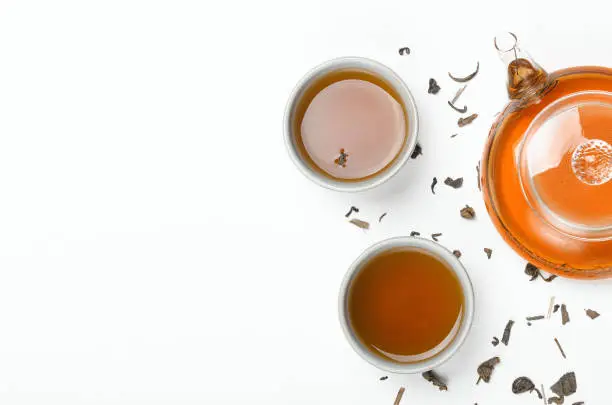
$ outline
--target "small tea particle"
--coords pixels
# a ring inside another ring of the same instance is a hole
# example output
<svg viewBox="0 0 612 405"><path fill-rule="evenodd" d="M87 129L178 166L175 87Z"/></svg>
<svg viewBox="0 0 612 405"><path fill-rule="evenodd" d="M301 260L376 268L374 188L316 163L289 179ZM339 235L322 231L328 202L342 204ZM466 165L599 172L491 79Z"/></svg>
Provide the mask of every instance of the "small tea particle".
<svg viewBox="0 0 612 405"><path fill-rule="evenodd" d="M543 315L540 315L536 316L531 316L526 318L527 321L533 321L545 319L545 316Z"/></svg>
<svg viewBox="0 0 612 405"><path fill-rule="evenodd" d="M438 181L436 177L434 177L431 185L431 190L434 195L435 195L435 191L434 189Z"/></svg>
<svg viewBox="0 0 612 405"><path fill-rule="evenodd" d="M556 337L555 336L554 340L560 352L564 359L567 359L566 355L560 343Z"/></svg>
<svg viewBox="0 0 612 405"><path fill-rule="evenodd" d="M584 402L582 401L578 402L576 402L572 405L584 405Z"/></svg>
<svg viewBox="0 0 612 405"><path fill-rule="evenodd" d="M349 222L358 227L365 230L369 229L370 225L368 222L358 219L351 219Z"/></svg>
<svg viewBox="0 0 612 405"><path fill-rule="evenodd" d="M552 397L548 399L548 404L552 404L561 405L564 403L564 397Z"/></svg>
<svg viewBox="0 0 612 405"><path fill-rule="evenodd" d="M455 189L461 188L463 184L463 179L464 178L460 177L456 179L453 179L449 177L447 177L444 182L444 184L451 187Z"/></svg>
<svg viewBox="0 0 612 405"><path fill-rule="evenodd" d="M416 159L418 156L423 154L421 145L417 143L411 155L411 159Z"/></svg>
<svg viewBox="0 0 612 405"><path fill-rule="evenodd" d="M452 135L451 134L451 138L453 138L459 135L456 133Z"/></svg>
<svg viewBox="0 0 612 405"><path fill-rule="evenodd" d="M562 321L562 325L564 325L570 322L570 319L569 314L567 310L567 308L565 304L562 304L561 307Z"/></svg>
<svg viewBox="0 0 612 405"><path fill-rule="evenodd" d="M458 258L460 258L462 255L461 251L457 250L454 250L453 253L454 256Z"/></svg>
<svg viewBox="0 0 612 405"><path fill-rule="evenodd" d="M486 254L488 259L490 259L492 255L493 251L493 250L489 248L485 248L483 249L485 253Z"/></svg>
<svg viewBox="0 0 612 405"><path fill-rule="evenodd" d="M351 206L349 211L345 214L345 217L348 218L353 212L358 213L359 213L359 209L357 207Z"/></svg>
<svg viewBox="0 0 612 405"><path fill-rule="evenodd" d="M442 236L442 233L435 233L431 235L432 239L437 242L438 242L438 237Z"/></svg>
<svg viewBox="0 0 612 405"><path fill-rule="evenodd" d="M533 281L538 278L539 274L539 269L531 263L527 263L524 273L530 276L530 281Z"/></svg>
<svg viewBox="0 0 612 405"><path fill-rule="evenodd" d="M504 345L508 346L509 341L512 327L513 327L514 323L514 321L513 320L509 320L504 330L502 339L501 340L501 341Z"/></svg>
<svg viewBox="0 0 612 405"><path fill-rule="evenodd" d="M409 55L411 51L410 52L410 48L407 47L403 47L399 49L399 55Z"/></svg>
<svg viewBox="0 0 612 405"><path fill-rule="evenodd" d="M379 218L379 223L381 222L383 218L388 214L386 212L382 214Z"/></svg>
<svg viewBox="0 0 612 405"><path fill-rule="evenodd" d="M340 153L339 157L334 160L334 163L339 166L344 167L346 167L346 164L349 156L346 152L345 154L345 149L341 148L339 153Z"/></svg>
<svg viewBox="0 0 612 405"><path fill-rule="evenodd" d="M479 191L481 191L481 182L480 165L481 165L480 160L477 166L476 165L477 177L477 182Z"/></svg>
<svg viewBox="0 0 612 405"><path fill-rule="evenodd" d="M461 78L462 77L455 77L449 72L448 74L451 79L457 82L463 83L469 81L475 77L479 71L479 62L477 62L477 67L475 71L469 75L465 77Z"/></svg>
<svg viewBox="0 0 612 405"><path fill-rule="evenodd" d="M553 295L550 299L549 306L546 319L550 319L551 317L554 306L555 301L555 297Z"/></svg>
<svg viewBox="0 0 612 405"><path fill-rule="evenodd" d="M467 205L459 211L461 216L462 217L466 219L473 219L475 216L475 210L471 207L468 205Z"/></svg>
<svg viewBox="0 0 612 405"><path fill-rule="evenodd" d="M468 85L465 85L459 89L456 93L452 100L450 102L451 104L455 104L456 102L465 90L467 86Z"/></svg>
<svg viewBox="0 0 612 405"><path fill-rule="evenodd" d="M601 315L596 311L589 309L586 310L586 315L592 319L595 319Z"/></svg>
<svg viewBox="0 0 612 405"><path fill-rule="evenodd" d="M397 394L393 405L399 405L400 403L405 390L405 388L401 386Z"/></svg>
<svg viewBox="0 0 612 405"><path fill-rule="evenodd" d="M491 342L494 347L498 346L500 342L499 338L495 337L494 336L492 341L493 342Z"/></svg>
<svg viewBox="0 0 612 405"><path fill-rule="evenodd" d="M556 394L556 395L560 397L564 397L569 396L575 393L577 389L577 384L575 374L574 372L570 372L563 375L551 388L552 392Z"/></svg>
<svg viewBox="0 0 612 405"><path fill-rule="evenodd" d="M423 378L429 382L431 382L434 386L438 387L440 391L446 391L448 390L447 385L443 382L442 381L439 376L432 371L427 371L422 374Z"/></svg>
<svg viewBox="0 0 612 405"><path fill-rule="evenodd" d="M495 366L500 363L500 357L494 357L482 363L477 369L477 373L479 377L476 384L478 384L482 379L485 383L489 383L491 376Z"/></svg>
<svg viewBox="0 0 612 405"><path fill-rule="evenodd" d="M553 313L559 312L558 311L560 307L560 305L559 304L555 304L554 306Z"/></svg>
<svg viewBox="0 0 612 405"><path fill-rule="evenodd" d="M527 392L532 392L535 388L535 384L529 378L525 377L520 377L516 379L515 380L512 385L512 392L515 394L521 394Z"/></svg>
<svg viewBox="0 0 612 405"><path fill-rule="evenodd" d="M410 236L414 237L415 236L420 236L420 233L416 231L412 231L410 234Z"/></svg>
<svg viewBox="0 0 612 405"><path fill-rule="evenodd" d="M379 378L380 381L384 381L388 379L390 377L386 376L383 376Z"/></svg>
<svg viewBox="0 0 612 405"><path fill-rule="evenodd" d="M437 83L435 79L431 78L430 77L429 84L428 93L431 94L437 94L441 88L440 87Z"/></svg>
<svg viewBox="0 0 612 405"><path fill-rule="evenodd" d="M459 118L458 123L459 128L460 127L463 127L473 122L478 116L479 115L475 113L467 117L465 117Z"/></svg>

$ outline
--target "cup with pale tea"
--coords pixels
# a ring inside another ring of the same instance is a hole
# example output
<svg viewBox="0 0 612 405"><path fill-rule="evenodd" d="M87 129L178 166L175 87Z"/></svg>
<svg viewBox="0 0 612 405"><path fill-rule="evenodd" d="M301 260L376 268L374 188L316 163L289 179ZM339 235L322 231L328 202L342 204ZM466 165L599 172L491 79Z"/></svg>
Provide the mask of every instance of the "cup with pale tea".
<svg viewBox="0 0 612 405"><path fill-rule="evenodd" d="M292 159L301 172L317 184L337 191L362 191L379 185L397 173L409 158L417 143L418 117L415 102L408 88L397 74L387 67L373 60L357 57L343 57L326 62L311 70L298 84L291 95L284 115L284 135L287 148Z"/></svg>
<svg viewBox="0 0 612 405"><path fill-rule="evenodd" d="M460 347L466 338L473 320L474 300L472 285L467 272L455 255L437 243L417 237L398 237L385 240L372 246L362 253L349 269L342 282L339 298L339 312L340 322L345 335L353 348L361 357L382 370L399 373L421 373L437 367L448 360Z"/></svg>

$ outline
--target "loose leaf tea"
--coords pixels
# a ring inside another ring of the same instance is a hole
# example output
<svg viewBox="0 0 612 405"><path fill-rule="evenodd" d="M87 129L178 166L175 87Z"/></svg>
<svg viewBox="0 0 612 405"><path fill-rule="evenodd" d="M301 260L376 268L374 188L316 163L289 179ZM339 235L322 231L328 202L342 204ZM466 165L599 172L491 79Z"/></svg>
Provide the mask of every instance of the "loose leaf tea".
<svg viewBox="0 0 612 405"><path fill-rule="evenodd" d="M479 62L477 62L477 67L475 71L469 75L465 77L461 78L462 77L457 77L453 76L450 72L448 74L451 79L457 82L463 83L469 81L475 77L479 71Z"/></svg>
<svg viewBox="0 0 612 405"><path fill-rule="evenodd" d="M575 374L574 372L569 372L562 376L555 384L550 387L553 393L560 397L564 397L569 396L575 393L577 389L577 384Z"/></svg>
<svg viewBox="0 0 612 405"><path fill-rule="evenodd" d="M586 311L586 315L592 319L595 319L601 315L598 312L591 309L587 309Z"/></svg>
<svg viewBox="0 0 612 405"><path fill-rule="evenodd" d="M482 363L477 369L477 373L479 377L477 383L478 384L482 379L485 383L489 383L491 376L495 366L500 362L500 357L494 357Z"/></svg>
<svg viewBox="0 0 612 405"><path fill-rule="evenodd" d="M462 114L467 112L468 109L467 106L462 107L464 108L459 108L454 105L451 101L448 101L448 105L456 111Z"/></svg>
<svg viewBox="0 0 612 405"><path fill-rule="evenodd" d="M428 93L431 94L437 94L441 88L440 87L437 83L435 79L431 78L430 77L429 84Z"/></svg>
<svg viewBox="0 0 612 405"><path fill-rule="evenodd" d="M526 273L529 277L530 275L530 281L533 281L538 278L539 274L539 270L537 267L530 263L527 263L526 267L525 268L525 275Z"/></svg>
<svg viewBox="0 0 612 405"><path fill-rule="evenodd" d="M399 55L409 55L411 51L410 52L410 48L407 47L403 47L399 49Z"/></svg>
<svg viewBox="0 0 612 405"><path fill-rule="evenodd" d="M410 236L420 236L420 233L416 231L412 231L410 234Z"/></svg>
<svg viewBox="0 0 612 405"><path fill-rule="evenodd" d="M514 323L514 321L513 320L509 320L504 330L502 339L501 340L501 341L504 345L508 346L509 341L512 327L513 327Z"/></svg>
<svg viewBox="0 0 612 405"><path fill-rule="evenodd" d="M478 116L479 115L475 113L467 117L465 117L459 118L458 123L459 128L460 127L463 127L473 122Z"/></svg>
<svg viewBox="0 0 612 405"><path fill-rule="evenodd" d="M554 340L560 352L564 359L567 359L566 355L560 343L556 337L555 336Z"/></svg>
<svg viewBox="0 0 612 405"><path fill-rule="evenodd" d="M432 371L427 371L422 374L423 378L430 382L435 386L439 388L440 391L447 391L448 389L446 384L441 380L439 376Z"/></svg>
<svg viewBox="0 0 612 405"><path fill-rule="evenodd" d="M368 222L358 219L354 219L356 218L352 219L349 222L358 227L362 229L369 229L370 225Z"/></svg>
<svg viewBox="0 0 612 405"><path fill-rule="evenodd" d="M467 85L465 85L458 90L453 98L450 102L452 104L453 104L457 101L464 91L466 89Z"/></svg>
<svg viewBox="0 0 612 405"><path fill-rule="evenodd" d="M449 177L447 177L444 182L444 184L449 186L455 189L461 188L463 184L463 179L464 178L460 177L456 179L453 179Z"/></svg>
<svg viewBox="0 0 612 405"><path fill-rule="evenodd" d="M451 138L453 138L459 135L456 133L452 135L451 134Z"/></svg>
<svg viewBox="0 0 612 405"><path fill-rule="evenodd" d="M340 149L340 153L339 157L334 160L334 162L335 164L344 168L346 165L349 156L346 152L345 154L345 149Z"/></svg>
<svg viewBox="0 0 612 405"><path fill-rule="evenodd" d="M576 402L572 405L584 405L584 402L582 401L578 402Z"/></svg>
<svg viewBox="0 0 612 405"><path fill-rule="evenodd" d="M473 219L475 216L475 210L471 207L468 205L467 205L459 211L461 216L462 217L466 219Z"/></svg>
<svg viewBox="0 0 612 405"><path fill-rule="evenodd" d="M388 379L388 376L383 376L378 379L381 381L383 381Z"/></svg>
<svg viewBox="0 0 612 405"><path fill-rule="evenodd" d="M535 385L529 378L525 377L519 377L513 382L512 387L512 392L515 394L521 394L526 392L530 392L531 393L535 389Z"/></svg>
<svg viewBox="0 0 612 405"><path fill-rule="evenodd" d="M560 305L559 304L555 304L554 306L553 313L559 312L558 311L560 307Z"/></svg>
<svg viewBox="0 0 612 405"><path fill-rule="evenodd" d="M438 237L442 236L442 233L435 233L431 235L432 239L437 242L438 242Z"/></svg>
<svg viewBox="0 0 612 405"><path fill-rule="evenodd" d="M386 212L382 214L379 218L379 223L381 222L383 218L388 214Z"/></svg>
<svg viewBox="0 0 612 405"><path fill-rule="evenodd" d="M481 184L480 167L480 160L477 166L476 165L477 177L477 183L479 191L481 191Z"/></svg>
<svg viewBox="0 0 612 405"><path fill-rule="evenodd" d="M567 308L565 304L562 304L561 307L562 321L562 325L564 325L570 322L570 319L569 314L567 310Z"/></svg>
<svg viewBox="0 0 612 405"><path fill-rule="evenodd" d="M555 297L553 295L550 299L549 306L547 314L547 319L550 319L554 306L555 301Z"/></svg>
<svg viewBox="0 0 612 405"><path fill-rule="evenodd" d="M436 177L434 177L432 181L431 188L432 193L435 194L435 190L434 189L438 181Z"/></svg>
<svg viewBox="0 0 612 405"><path fill-rule="evenodd" d="M418 156L423 154L421 145L418 143L417 143L411 155L411 159L416 159Z"/></svg>
<svg viewBox="0 0 612 405"><path fill-rule="evenodd" d="M493 342L491 342L494 347L496 347L500 342L499 338L495 337L494 336L492 341Z"/></svg>
<svg viewBox="0 0 612 405"><path fill-rule="evenodd" d="M405 388L401 386L397 394L393 405L399 405L400 403L405 390Z"/></svg>
<svg viewBox="0 0 612 405"><path fill-rule="evenodd" d="M484 248L484 251L487 256L488 259L490 259L492 255L493 251L492 249L488 248Z"/></svg>
<svg viewBox="0 0 612 405"><path fill-rule="evenodd" d="M543 315L539 315L537 316L531 316L526 318L527 321L534 321L538 320L545 319L545 316Z"/></svg>
<svg viewBox="0 0 612 405"><path fill-rule="evenodd" d="M460 258L462 255L461 251L457 250L454 250L453 253L454 256L458 258Z"/></svg>
<svg viewBox="0 0 612 405"><path fill-rule="evenodd" d="M552 397L548 399L548 404L553 404L560 405L564 404L564 397Z"/></svg>
<svg viewBox="0 0 612 405"><path fill-rule="evenodd" d="M359 209L357 207L351 206L349 211L345 214L345 217L348 218L353 212L358 213L359 213Z"/></svg>

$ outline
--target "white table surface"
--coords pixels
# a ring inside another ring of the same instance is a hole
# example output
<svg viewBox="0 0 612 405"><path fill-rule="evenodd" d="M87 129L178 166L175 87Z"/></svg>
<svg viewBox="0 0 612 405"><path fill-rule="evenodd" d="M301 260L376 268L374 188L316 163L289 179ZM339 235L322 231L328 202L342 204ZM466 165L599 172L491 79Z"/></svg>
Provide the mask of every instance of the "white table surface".
<svg viewBox="0 0 612 405"><path fill-rule="evenodd" d="M470 404L488 405L541 403L534 398L510 394L513 379L524 374L548 387L567 370L577 372L579 389L567 402L584 400L588 405L609 403L612 321L611 282L528 282L523 272L525 262L503 243L490 222L476 186L475 168L494 115L505 105L504 72L491 43L498 30L516 31L525 47L548 70L583 64L612 66L610 2L480 1L401 1L325 0L293 1L1 0L0 9L0 404L391 404L400 385L407 387L402 405ZM463 349L438 371L448 380L449 392L439 392L419 376L392 375L385 382L377 379L384 374L361 360L344 340L337 319L337 289L347 266L370 243L409 232L443 233L441 244L460 249L476 289L475 325ZM293 166L283 148L281 118L288 94L297 80L314 64L341 55L371 56L395 69L413 91L420 113L423 156L409 163L398 178L374 191L357 195L332 193L310 183ZM446 71L467 72L480 60L480 72L460 100L481 116L469 127L457 130L456 116L445 103L459 87L447 78ZM527 327L522 318L546 312L551 295L568 305L572 321L562 328L559 317ZM477 364L495 354L503 358L490 383L475 386ZM463 176L466 184L459 191L440 185L436 196L428 192L432 177ZM343 215L351 204L361 208L359 217L375 223L367 233L347 223ZM509 347L492 347L490 339L500 335L509 317L517 321ZM458 211L465 203L475 207L478 218L473 223L460 219ZM443 88L437 96L427 95L428 78L435 77ZM598 309L603 315L593 322L584 315L584 308ZM569 358L563 361L552 340L558 336ZM410 56L397 55L401 46L411 47ZM481 250L494 248L490 261ZM389 213L380 224L374 222L384 211Z"/></svg>

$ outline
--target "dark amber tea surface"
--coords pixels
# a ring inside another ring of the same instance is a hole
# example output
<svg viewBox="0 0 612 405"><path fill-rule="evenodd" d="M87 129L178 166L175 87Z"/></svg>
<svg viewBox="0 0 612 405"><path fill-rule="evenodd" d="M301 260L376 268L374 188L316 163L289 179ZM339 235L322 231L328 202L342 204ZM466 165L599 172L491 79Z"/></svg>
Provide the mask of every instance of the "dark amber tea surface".
<svg viewBox="0 0 612 405"><path fill-rule="evenodd" d="M364 346L374 353L386 359L401 363L412 363L429 359L444 350L453 340L460 326L463 314L464 297L460 282L450 267L439 259L424 251L411 248L396 248L381 253L366 262L350 284L348 298L348 313L351 327Z"/></svg>

